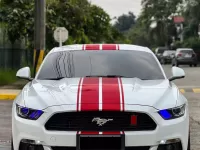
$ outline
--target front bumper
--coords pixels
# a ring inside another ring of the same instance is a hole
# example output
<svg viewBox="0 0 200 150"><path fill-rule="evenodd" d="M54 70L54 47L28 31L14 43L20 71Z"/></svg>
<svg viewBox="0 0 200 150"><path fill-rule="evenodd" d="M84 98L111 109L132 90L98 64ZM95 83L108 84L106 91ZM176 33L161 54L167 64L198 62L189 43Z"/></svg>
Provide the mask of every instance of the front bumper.
<svg viewBox="0 0 200 150"><path fill-rule="evenodd" d="M170 58L163 58L166 64L167 63L171 63L172 61L172 59Z"/></svg>
<svg viewBox="0 0 200 150"><path fill-rule="evenodd" d="M168 140L172 140L176 139L180 140L182 146L182 150L187 150L189 123L188 111L186 107L185 116L178 119L170 120L167 121L162 119L161 117L154 108L149 107L145 106L129 106L129 110L139 110L144 112L148 112L148 115L152 117L157 124L157 128L153 131L131 131L119 132L124 135L125 141L125 148L132 147L148 147L148 150L158 150L158 145L165 144L164 142ZM46 150L50 150L54 147L72 147L77 148L77 134L79 133L73 131L69 132L57 131L48 131L43 127L46 122L54 112L59 112L63 109L64 110L70 110L65 108L65 106L60 107L56 106L47 109L43 115L36 121L26 120L18 117L15 111L16 110L13 106L12 129L14 150L18 150L20 143L24 140L31 140L36 142L33 144L38 144L43 146Z"/></svg>
<svg viewBox="0 0 200 150"><path fill-rule="evenodd" d="M197 59L188 59L182 58L184 59L177 59L177 62L180 64L197 64Z"/></svg>

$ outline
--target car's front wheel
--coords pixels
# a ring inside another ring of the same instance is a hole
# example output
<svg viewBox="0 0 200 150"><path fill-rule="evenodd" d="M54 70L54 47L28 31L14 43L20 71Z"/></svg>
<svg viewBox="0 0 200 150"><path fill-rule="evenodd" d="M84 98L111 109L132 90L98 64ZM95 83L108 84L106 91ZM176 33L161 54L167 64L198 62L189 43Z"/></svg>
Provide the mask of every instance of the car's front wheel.
<svg viewBox="0 0 200 150"><path fill-rule="evenodd" d="M176 68L177 67L179 67L179 65L177 61L175 63Z"/></svg>
<svg viewBox="0 0 200 150"><path fill-rule="evenodd" d="M14 150L13 141L13 139L11 139L11 150Z"/></svg>
<svg viewBox="0 0 200 150"><path fill-rule="evenodd" d="M187 150L190 150L190 132L189 134L188 141L188 145Z"/></svg>
<svg viewBox="0 0 200 150"><path fill-rule="evenodd" d="M163 59L161 59L161 64L165 65L163 64L165 64L165 60Z"/></svg>

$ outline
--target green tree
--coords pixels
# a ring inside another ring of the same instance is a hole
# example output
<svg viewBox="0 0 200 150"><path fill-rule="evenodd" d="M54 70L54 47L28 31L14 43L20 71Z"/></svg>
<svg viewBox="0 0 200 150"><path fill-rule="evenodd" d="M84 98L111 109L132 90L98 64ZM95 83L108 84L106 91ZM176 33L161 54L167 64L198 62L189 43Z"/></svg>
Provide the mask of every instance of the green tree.
<svg viewBox="0 0 200 150"><path fill-rule="evenodd" d="M130 38L131 43L137 45L146 46L150 47L151 46L151 42L149 41L153 41L149 39L148 33L148 29L145 23L146 23L146 18L145 18L143 13L141 13L141 14L137 20L135 25L130 29L127 35L128 37L129 40Z"/></svg>
<svg viewBox="0 0 200 150"><path fill-rule="evenodd" d="M50 49L58 45L53 38L53 32L57 26L62 26L66 27L69 31L69 37L68 41L64 44L87 43L93 43L106 42L111 40L116 35L113 31L112 27L110 23L110 18L108 14L101 8L95 5L93 5L86 0L47 0L46 13L46 48ZM10 41L13 43L17 40L28 36L28 42L30 47L33 48L34 34L34 0L2 0L1 2L0 19L6 23L9 37Z"/></svg>
<svg viewBox="0 0 200 150"><path fill-rule="evenodd" d="M11 43L14 44L16 40L18 40L27 36L27 34L29 34L33 32L33 15L34 5L33 1L19 0L2 0L1 3L0 18L3 21L1 22L5 22L7 27L7 31L8 37Z"/></svg>
<svg viewBox="0 0 200 150"><path fill-rule="evenodd" d="M131 12L127 13L129 14L124 14L118 17L116 23L115 22L114 27L118 29L118 31L123 32L127 31L134 25L136 21L134 20L136 20L136 16Z"/></svg>
<svg viewBox="0 0 200 150"><path fill-rule="evenodd" d="M185 16L185 21L184 36L185 39L192 37L197 37L198 35L198 27L200 23L200 8L199 10L200 5L200 1L196 0L186 0L187 4L186 2L186 7L184 13L183 11L184 18Z"/></svg>
<svg viewBox="0 0 200 150"><path fill-rule="evenodd" d="M143 16L146 20L145 23L148 28L152 22L156 22L157 24L157 26L153 29L149 29L149 30L151 33L150 34L154 39L157 45L165 45L167 46L172 35L169 34L174 34L174 29L172 18L175 12L176 13L182 2L182 0L144 0L142 1L143 9ZM173 28L171 28L169 27L173 27Z"/></svg>

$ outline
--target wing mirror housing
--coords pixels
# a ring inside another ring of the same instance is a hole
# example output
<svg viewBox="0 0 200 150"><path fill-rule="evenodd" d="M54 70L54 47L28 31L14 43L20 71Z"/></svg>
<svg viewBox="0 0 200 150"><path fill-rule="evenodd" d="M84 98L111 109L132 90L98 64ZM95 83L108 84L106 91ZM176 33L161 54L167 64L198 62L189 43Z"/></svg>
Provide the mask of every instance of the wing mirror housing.
<svg viewBox="0 0 200 150"><path fill-rule="evenodd" d="M172 77L168 79L170 80L168 81L173 81L173 80L185 78L185 74L184 70L178 67L172 67Z"/></svg>
<svg viewBox="0 0 200 150"><path fill-rule="evenodd" d="M30 81L34 79L32 78L31 77L31 72L29 67L23 67L25 68L20 68L22 69L18 70L16 76L21 79L29 80Z"/></svg>

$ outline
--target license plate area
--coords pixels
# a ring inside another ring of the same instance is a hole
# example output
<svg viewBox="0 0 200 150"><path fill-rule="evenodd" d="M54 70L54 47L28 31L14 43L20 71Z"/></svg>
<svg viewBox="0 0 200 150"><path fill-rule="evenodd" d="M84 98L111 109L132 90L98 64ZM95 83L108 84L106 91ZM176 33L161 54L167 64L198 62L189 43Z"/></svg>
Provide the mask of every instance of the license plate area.
<svg viewBox="0 0 200 150"><path fill-rule="evenodd" d="M125 150L125 136L123 135L77 135L77 150Z"/></svg>

